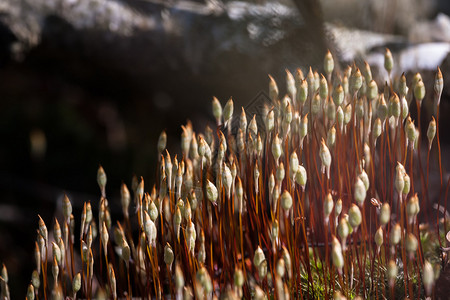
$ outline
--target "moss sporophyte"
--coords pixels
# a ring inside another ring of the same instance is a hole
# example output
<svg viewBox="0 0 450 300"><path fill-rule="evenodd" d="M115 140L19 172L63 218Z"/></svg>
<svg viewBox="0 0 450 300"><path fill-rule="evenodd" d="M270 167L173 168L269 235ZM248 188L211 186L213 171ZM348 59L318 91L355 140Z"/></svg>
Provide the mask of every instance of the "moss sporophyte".
<svg viewBox="0 0 450 300"><path fill-rule="evenodd" d="M85 202L81 216L74 216L69 196L63 198L63 220L55 220L51 236L43 219L39 217L35 256L36 263L27 292L27 299L97 298L102 295L113 299L139 297L147 298L212 299L220 296L225 299L356 298L394 299L399 297L420 298L435 295L435 283L442 265L436 249L446 246L445 236L450 222L440 216L440 210L431 210L432 204L446 206L449 185L443 181L439 135L439 108L443 85L442 73L437 69L434 88L427 88L419 73L414 76L412 84L408 86L405 74L396 79L393 72L394 61L391 52L386 48L385 67L389 78L387 86L381 86L373 80L370 64L365 63L360 70L356 65L349 66L341 73L335 71L332 53L325 54L323 76L310 68L305 79L302 70L286 71L286 95L280 95L276 80L270 74L268 98L260 117L249 113L243 108L235 115L233 99L229 99L224 107L215 96L212 101L212 114L215 120L203 133L195 132L190 122L181 127L181 154L168 153L166 132L162 132L157 144L158 157L157 182L152 185L144 184L144 178L133 177L132 184L108 188L106 168L98 167L97 180L100 189L98 206ZM426 138L420 120L422 101L434 101L436 115L430 117ZM122 218L112 221L108 198L113 190L120 190ZM9 298L8 275L4 265L0 280L2 299ZM412 103L416 103L417 121L409 114ZM421 149L427 150L427 161L422 163ZM431 198L430 189L439 191L438 198ZM440 179L430 184L430 176ZM430 170L439 170L439 174L430 174Z"/></svg>

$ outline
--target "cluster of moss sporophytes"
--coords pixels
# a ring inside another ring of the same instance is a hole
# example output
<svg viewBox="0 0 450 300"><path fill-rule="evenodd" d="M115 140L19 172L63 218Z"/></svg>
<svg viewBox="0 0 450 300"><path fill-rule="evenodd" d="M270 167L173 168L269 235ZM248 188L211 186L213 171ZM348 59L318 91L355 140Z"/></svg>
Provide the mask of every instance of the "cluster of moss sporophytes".
<svg viewBox="0 0 450 300"><path fill-rule="evenodd" d="M123 183L120 190L123 219L112 222L106 192L106 173L100 166L97 178L101 193L94 218L94 205L85 202L80 220L74 217L68 196L63 199L64 219L54 220L52 235L40 217L35 252L36 267L27 292L27 299L102 298L164 298L189 299L198 298L249 299L330 298L341 299L359 297L388 298L433 296L435 283L440 271L439 257L433 254L436 247L445 246L448 223L438 210L431 210L430 188L439 190L438 207L446 205L448 187L443 180L439 139L439 103L443 88L442 73L437 70L433 92L437 116L430 119L425 140L421 135L423 124L415 124L408 113L412 105L416 105L418 120L426 90L420 74L416 74L408 87L406 77L393 78L391 72L394 63L390 51L386 49L385 66L390 80L382 88L373 80L370 67L367 63L360 69L350 65L341 73L335 71L332 55L328 52L324 60L324 76L310 70L305 78L300 68L293 75L286 69L286 96L280 96L276 81L269 75L269 98L259 124L255 115L247 116L244 108L236 116L231 98L224 106L214 97L211 108L216 121L215 129L207 127L203 134L194 132L191 123L181 127L181 155L170 155L166 147L167 135L162 132L157 146L160 154L156 185L144 185L143 178L133 178L130 188ZM430 153L436 154L440 180L436 186L429 186ZM9 298L7 270L4 266L1 276L2 298ZM427 162L421 161L420 150L427 144Z"/></svg>

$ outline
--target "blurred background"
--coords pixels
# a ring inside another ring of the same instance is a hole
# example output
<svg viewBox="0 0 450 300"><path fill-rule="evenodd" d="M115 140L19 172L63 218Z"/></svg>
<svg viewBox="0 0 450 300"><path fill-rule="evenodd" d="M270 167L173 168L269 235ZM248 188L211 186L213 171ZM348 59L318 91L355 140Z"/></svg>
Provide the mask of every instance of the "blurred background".
<svg viewBox="0 0 450 300"><path fill-rule="evenodd" d="M122 181L129 185L133 174L144 177L147 189L153 185L157 159L156 142L162 130L168 133L168 149L178 153L182 125L191 120L196 131L213 122L210 110L212 97L216 95L223 104L232 96L236 109L249 103L262 91L267 91L268 74L272 74L284 94L284 70L306 69L311 65L320 72L325 51L330 48L338 66L343 67L355 61L360 64L365 60L371 63L376 77L381 85L387 76L382 68L384 48L390 47L396 63L395 76L405 71L410 79L417 70L422 73L427 88L431 90L436 65L440 65L446 80L443 98L441 102L441 128L449 127L450 62L447 57L450 50L450 2L445 0L286 0L278 1L170 0L1 0L0 8L0 263L5 263L9 271L11 295L14 300L24 296L34 265L32 257L39 213L51 229L53 225L52 218L57 214L63 193L67 193L72 201L77 223L83 201L91 200L95 211L100 193L96 181L97 168L101 163L108 176L107 195L114 214L119 214L119 188ZM442 133L443 148L448 149L449 134ZM422 123L427 124L433 109L430 105Z"/></svg>

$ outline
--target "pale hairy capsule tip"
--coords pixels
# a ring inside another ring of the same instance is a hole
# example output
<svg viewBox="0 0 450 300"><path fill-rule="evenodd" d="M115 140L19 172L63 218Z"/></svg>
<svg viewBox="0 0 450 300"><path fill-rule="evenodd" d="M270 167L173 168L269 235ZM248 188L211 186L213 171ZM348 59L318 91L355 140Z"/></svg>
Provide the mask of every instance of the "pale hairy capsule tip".
<svg viewBox="0 0 450 300"><path fill-rule="evenodd" d="M380 226L376 232L374 238L375 242L377 246L379 252L381 246L383 243L383 228Z"/></svg>
<svg viewBox="0 0 450 300"><path fill-rule="evenodd" d="M72 284L72 288L74 293L77 293L81 288L81 275L82 274L78 273L73 277Z"/></svg>
<svg viewBox="0 0 450 300"><path fill-rule="evenodd" d="M40 276L37 270L34 270L32 273L32 275L31 282L33 286L35 289L39 289L40 285Z"/></svg>
<svg viewBox="0 0 450 300"><path fill-rule="evenodd" d="M6 283L8 283L9 279L8 273L5 264L2 264L1 277L2 280Z"/></svg>
<svg viewBox="0 0 450 300"><path fill-rule="evenodd" d="M402 171L402 168L396 168L396 173L394 181L395 188L398 194L401 195L403 191L404 187L404 168Z"/></svg>
<svg viewBox="0 0 450 300"><path fill-rule="evenodd" d="M107 182L107 177L105 172L102 166L100 165L97 172L97 182L102 192L102 194L104 190Z"/></svg>
<svg viewBox="0 0 450 300"><path fill-rule="evenodd" d="M295 151L291 153L290 160L289 167L293 175L294 174L297 172L299 166L299 162L298 157L296 152Z"/></svg>
<svg viewBox="0 0 450 300"><path fill-rule="evenodd" d="M241 269L236 268L233 276L233 280L234 284L238 287L242 287L244 283L244 275Z"/></svg>
<svg viewBox="0 0 450 300"><path fill-rule="evenodd" d="M282 246L282 257L285 262L286 270L288 271L288 275L290 279L292 276L292 264L291 257L289 252L285 246Z"/></svg>
<svg viewBox="0 0 450 300"><path fill-rule="evenodd" d="M440 103L440 99L442 94L443 88L444 83L442 73L439 67L437 67L434 84L434 90L436 94L437 98L437 105L439 106Z"/></svg>
<svg viewBox="0 0 450 300"><path fill-rule="evenodd" d="M280 162L279 166L277 168L276 172L276 176L277 182L282 182L285 177L285 171L283 162Z"/></svg>
<svg viewBox="0 0 450 300"><path fill-rule="evenodd" d="M371 100L375 99L378 95L378 87L375 81L374 80L370 80L367 87L368 88L367 93L367 97Z"/></svg>
<svg viewBox="0 0 450 300"><path fill-rule="evenodd" d="M327 134L327 146L330 147L334 147L336 139L336 130L334 126L330 128Z"/></svg>
<svg viewBox="0 0 450 300"><path fill-rule="evenodd" d="M268 185L269 189L269 194L272 194L272 192L275 186L275 177L272 171L269 177Z"/></svg>
<svg viewBox="0 0 450 300"><path fill-rule="evenodd" d="M328 96L328 83L324 75L322 74L320 79L319 88L319 94L321 99L323 100L327 98Z"/></svg>
<svg viewBox="0 0 450 300"><path fill-rule="evenodd" d="M55 240L59 240L60 239L62 235L60 234L62 234L59 222L58 222L57 218L55 218L55 222L53 232L55 239Z"/></svg>
<svg viewBox="0 0 450 300"><path fill-rule="evenodd" d="M183 288L185 283L183 272L181 268L179 263L177 263L175 269L175 276L174 274L175 280L175 286L177 290L179 290Z"/></svg>
<svg viewBox="0 0 450 300"><path fill-rule="evenodd" d="M220 124L222 116L222 107L219 101L216 97L213 97L212 102L212 109L213 115L216 119L217 123Z"/></svg>
<svg viewBox="0 0 450 300"><path fill-rule="evenodd" d="M295 80L293 76L289 70L285 68L286 76L287 91L292 100L296 95L296 89Z"/></svg>
<svg viewBox="0 0 450 300"><path fill-rule="evenodd" d="M167 140L167 135L165 131L162 131L160 135L158 140L157 147L158 153L162 153L162 151L166 148Z"/></svg>
<svg viewBox="0 0 450 300"><path fill-rule="evenodd" d="M344 113L344 125L346 125L350 122L352 113L352 107L351 103L349 103L345 106Z"/></svg>
<svg viewBox="0 0 450 300"><path fill-rule="evenodd" d="M316 71L314 71L314 90L315 92L318 91L318 90L320 86L320 77L318 72Z"/></svg>
<svg viewBox="0 0 450 300"><path fill-rule="evenodd" d="M359 68L354 68L350 77L350 85L349 87L352 93L358 92L360 88L361 88L363 83L363 79L360 71Z"/></svg>
<svg viewBox="0 0 450 300"><path fill-rule="evenodd" d="M101 228L100 236L101 236L102 243L104 248L104 252L107 253L107 246L109 239L109 235L107 227L105 222L103 222Z"/></svg>
<svg viewBox="0 0 450 300"><path fill-rule="evenodd" d="M370 83L372 80L372 74L370 65L365 61L364 62L364 76L366 83Z"/></svg>
<svg viewBox="0 0 450 300"><path fill-rule="evenodd" d="M409 193L411 185L410 178L408 174L406 172L404 175L404 187L402 193L405 196L407 196Z"/></svg>
<svg viewBox="0 0 450 300"><path fill-rule="evenodd" d="M84 202L83 207L81 218L80 227L81 225L80 234L80 239L82 239L85 231L85 227L87 214L86 202Z"/></svg>
<svg viewBox="0 0 450 300"><path fill-rule="evenodd" d="M265 119L265 126L267 131L270 132L273 130L274 126L274 119L275 121L274 113L273 109L269 111Z"/></svg>
<svg viewBox="0 0 450 300"><path fill-rule="evenodd" d="M405 242L405 247L408 252L412 255L415 253L418 247L418 241L416 237L413 233L408 233Z"/></svg>
<svg viewBox="0 0 450 300"><path fill-rule="evenodd" d="M231 192L232 180L232 175L230 170L226 163L223 163L222 172L222 183L225 188L227 195L227 197L230 197Z"/></svg>
<svg viewBox="0 0 450 300"><path fill-rule="evenodd" d="M241 107L241 113L239 123L239 128L244 132L246 132L247 128L247 119L244 107Z"/></svg>
<svg viewBox="0 0 450 300"><path fill-rule="evenodd" d="M92 208L90 202L87 202L86 205L86 225L90 224L92 220L93 216L92 212Z"/></svg>
<svg viewBox="0 0 450 300"><path fill-rule="evenodd" d="M343 130L344 120L344 112L341 106L338 106L337 110L336 111L336 119L340 129Z"/></svg>
<svg viewBox="0 0 450 300"><path fill-rule="evenodd" d="M302 147L303 143L302 142L303 140L306 136L308 132L308 114L305 114L305 115L301 120L299 124L299 135L301 142L300 146Z"/></svg>
<svg viewBox="0 0 450 300"><path fill-rule="evenodd" d="M283 209L287 211L288 210L291 208L293 203L291 194L286 190L285 190L282 195L281 198L281 205Z"/></svg>
<svg viewBox="0 0 450 300"><path fill-rule="evenodd" d="M176 207L175 213L173 217L174 228L177 239L178 240L179 240L180 232L180 226L182 221L182 217L181 212L179 207Z"/></svg>
<svg viewBox="0 0 450 300"><path fill-rule="evenodd" d="M334 266L338 269L339 273L341 273L344 265L344 259L341 245L338 239L334 236L332 236L332 261Z"/></svg>
<svg viewBox="0 0 450 300"><path fill-rule="evenodd" d="M341 218L339 221L337 229L337 232L341 240L345 240L349 234L349 226L348 222L346 218Z"/></svg>
<svg viewBox="0 0 450 300"><path fill-rule="evenodd" d="M330 172L330 168L332 159L331 154L328 148L325 143L324 139L322 138L319 154L321 160L322 166L322 172L324 173L326 172L328 178L329 178Z"/></svg>
<svg viewBox="0 0 450 300"><path fill-rule="evenodd" d="M52 242L52 255L55 260L56 258L57 263L59 264L61 261L61 251L58 245L54 242Z"/></svg>
<svg viewBox="0 0 450 300"><path fill-rule="evenodd" d="M434 283L435 279L434 272L433 268L429 261L425 260L424 266L423 269L423 281L425 289L427 296L429 296L432 294L432 290Z"/></svg>
<svg viewBox="0 0 450 300"><path fill-rule="evenodd" d="M149 207L148 208L148 212L150 217L153 222L155 222L159 214L158 209L154 201L150 201Z"/></svg>
<svg viewBox="0 0 450 300"><path fill-rule="evenodd" d="M303 79L300 84L300 85L297 90L297 94L296 99L298 104L302 105L305 103L308 96L308 84L306 79Z"/></svg>
<svg viewBox="0 0 450 300"><path fill-rule="evenodd" d="M256 193L258 193L258 186L260 174L260 172L257 161L256 161L253 171L254 182L255 184Z"/></svg>
<svg viewBox="0 0 450 300"><path fill-rule="evenodd" d="M325 56L324 61L324 70L327 75L330 76L334 69L334 62L333 57L330 51L328 50Z"/></svg>
<svg viewBox="0 0 450 300"><path fill-rule="evenodd" d="M339 85L335 87L332 94L333 100L336 106L341 106L344 100L344 89L342 85L340 83Z"/></svg>
<svg viewBox="0 0 450 300"><path fill-rule="evenodd" d="M348 299L340 292L342 291L335 291L333 295L333 300L344 300ZM357 298L359 297L358 296L353 299L355 300L361 300Z"/></svg>
<svg viewBox="0 0 450 300"><path fill-rule="evenodd" d="M388 115L399 119L401 111L400 100L397 94L395 92L390 98L389 100Z"/></svg>
<svg viewBox="0 0 450 300"><path fill-rule="evenodd" d="M72 206L70 201L67 195L65 194L64 193L63 202L63 207L64 221L65 219L67 223L70 219L70 215L72 214Z"/></svg>
<svg viewBox="0 0 450 300"><path fill-rule="evenodd" d="M408 217L409 221L409 223L413 223L412 222L418 214L420 212L420 208L419 199L416 192L416 194L415 195L411 197L407 203L406 208L406 213Z"/></svg>
<svg viewBox="0 0 450 300"><path fill-rule="evenodd" d="M339 216L339 215L342 211L343 203L341 198L340 198L336 201L335 205L334 210L335 208L335 216Z"/></svg>
<svg viewBox="0 0 450 300"><path fill-rule="evenodd" d="M295 78L297 86L300 85L304 78L304 76L303 71L299 68L297 68L295 74Z"/></svg>
<svg viewBox="0 0 450 300"><path fill-rule="evenodd" d="M258 269L258 273L260 280L264 279L266 277L267 273L267 260L264 260L259 264Z"/></svg>
<svg viewBox="0 0 450 300"><path fill-rule="evenodd" d="M385 49L384 62L384 66L387 72L390 73L392 71L394 64L393 57L391 51L387 48Z"/></svg>
<svg viewBox="0 0 450 300"><path fill-rule="evenodd" d="M209 147L207 143L203 137L201 136L199 136L198 147L198 154L202 157L204 157L207 151L207 147Z"/></svg>
<svg viewBox="0 0 450 300"><path fill-rule="evenodd" d="M361 172L358 177L359 177L359 179L363 182L366 193L369 189L370 185L370 181L368 176L365 170L363 169L362 168Z"/></svg>
<svg viewBox="0 0 450 300"><path fill-rule="evenodd" d="M188 221L188 224L185 231L186 235L185 236L188 249L191 253L194 253L196 237L196 232L194 224L192 221Z"/></svg>
<svg viewBox="0 0 450 300"><path fill-rule="evenodd" d="M362 119L364 116L366 112L365 111L364 105L364 101L362 97L361 97L356 100L355 109L355 114L358 120Z"/></svg>
<svg viewBox="0 0 450 300"><path fill-rule="evenodd" d="M56 257L53 257L52 272L55 284L56 282L57 284L57 280L59 273L59 269L57 259Z"/></svg>
<svg viewBox="0 0 450 300"><path fill-rule="evenodd" d="M415 138L413 142L413 149L417 149L418 147L418 143L420 139L419 140L420 132L418 128L419 127L415 127Z"/></svg>
<svg viewBox="0 0 450 300"><path fill-rule="evenodd" d="M40 216L41 215L38 215L39 219L39 232L42 237L43 237L45 242L47 243L48 239L48 231L44 221L43 220Z"/></svg>
<svg viewBox="0 0 450 300"><path fill-rule="evenodd" d="M422 81L422 77L420 73L418 71L413 77L411 85L413 89L414 89L414 88L419 81Z"/></svg>
<svg viewBox="0 0 450 300"><path fill-rule="evenodd" d="M35 298L35 290L32 284L29 284L27 289L26 298L28 300L34 300Z"/></svg>
<svg viewBox="0 0 450 300"><path fill-rule="evenodd" d="M377 105L377 115L380 120L383 121L385 120L388 114L388 108L383 93L381 93L378 98Z"/></svg>
<svg viewBox="0 0 450 300"><path fill-rule="evenodd" d="M174 254L171 245L168 243L167 242L164 248L164 262L167 264L165 265L171 266L174 260Z"/></svg>
<svg viewBox="0 0 450 300"><path fill-rule="evenodd" d="M251 135L254 141L255 139L256 141L258 131L256 119L256 115L253 115L253 117L250 122L248 126L248 131Z"/></svg>
<svg viewBox="0 0 450 300"><path fill-rule="evenodd" d="M121 253L121 257L127 265L129 261L131 253L130 252L130 248L128 244L124 238L123 237L122 244Z"/></svg>
<svg viewBox="0 0 450 300"><path fill-rule="evenodd" d="M349 220L348 220L350 225L355 229L361 224L362 220L362 215L360 210L358 206L354 204L353 203L348 212Z"/></svg>
<svg viewBox="0 0 450 300"><path fill-rule="evenodd" d="M390 288L391 287L393 287L398 274L398 268L394 260L390 260L387 267L386 272Z"/></svg>
<svg viewBox="0 0 450 300"><path fill-rule="evenodd" d="M408 89L406 81L406 77L404 73L402 73L398 86L399 94L401 97L405 97L407 95L408 91Z"/></svg>
<svg viewBox="0 0 450 300"><path fill-rule="evenodd" d="M276 101L278 98L278 87L275 81L271 75L268 75L269 79L269 96L272 101Z"/></svg>
<svg viewBox="0 0 450 300"><path fill-rule="evenodd" d="M190 222L190 221L192 217L192 212L191 208L190 203L187 198L186 201L184 212L184 217L186 221L186 222Z"/></svg>
<svg viewBox="0 0 450 300"><path fill-rule="evenodd" d="M313 116L317 116L319 114L321 107L321 99L319 94L317 93L316 93L312 100L311 105L311 113Z"/></svg>
<svg viewBox="0 0 450 300"><path fill-rule="evenodd" d="M434 116L432 116L432 119L429 124L427 131L427 135L429 147L429 149L431 149L432 143L436 133L436 122Z"/></svg>
<svg viewBox="0 0 450 300"><path fill-rule="evenodd" d="M244 205L243 198L243 189L242 182L240 178L241 177L237 177L236 186L236 199L238 203L238 210L241 215L243 211L243 203Z"/></svg>
<svg viewBox="0 0 450 300"><path fill-rule="evenodd" d="M300 166L299 164L298 169L295 175L295 180L297 184L299 184L304 190L307 180L307 172L305 168L301 165Z"/></svg>
<svg viewBox="0 0 450 300"><path fill-rule="evenodd" d="M421 104L422 101L425 96L426 91L425 90L425 86L422 80L419 80L414 87L414 96L416 100L417 101Z"/></svg>
<svg viewBox="0 0 450 300"><path fill-rule="evenodd" d="M383 203L380 209L380 214L379 218L380 220L380 224L383 226L385 226L390 220L391 211L389 203L385 202L387 203Z"/></svg>
<svg viewBox="0 0 450 300"><path fill-rule="evenodd" d="M192 138L190 142L189 153L189 158L192 159L196 159L199 155L198 150L198 146L197 139L195 133L193 133L192 136Z"/></svg>
<svg viewBox="0 0 450 300"><path fill-rule="evenodd" d="M265 293L259 286L255 286L255 290L254 297L255 300L263 300L267 299L267 297Z"/></svg>
<svg viewBox="0 0 450 300"><path fill-rule="evenodd" d="M204 266L201 266L197 272L196 277L196 279L203 289L206 294L207 295L211 293L213 289L212 282L211 278L208 272Z"/></svg>
<svg viewBox="0 0 450 300"><path fill-rule="evenodd" d="M227 102L223 110L223 117L225 122L229 122L231 119L233 114L234 108L234 104L232 98L230 98Z"/></svg>
<svg viewBox="0 0 450 300"><path fill-rule="evenodd" d="M373 124L372 130L372 134L375 141L376 141L381 134L382 132L382 124L380 118L377 118Z"/></svg>
<svg viewBox="0 0 450 300"><path fill-rule="evenodd" d="M278 134L276 134L273 140L272 145L272 153L274 157L275 161L278 161L282 153L281 142L278 136Z"/></svg>
<svg viewBox="0 0 450 300"><path fill-rule="evenodd" d="M181 127L182 131L181 136L181 149L184 157L187 157L189 151L192 135L191 136L185 126L182 125Z"/></svg>
<svg viewBox="0 0 450 300"><path fill-rule="evenodd" d="M272 241L276 241L277 237L278 239L279 231L279 224L277 220L275 219L271 226L270 235Z"/></svg>
<svg viewBox="0 0 450 300"><path fill-rule="evenodd" d="M207 183L206 190L206 194L207 198L211 203L215 204L218 198L218 192L216 187L213 183L208 180L207 179L206 185Z"/></svg>
<svg viewBox="0 0 450 300"><path fill-rule="evenodd" d="M325 222L328 223L328 220L331 213L333 209L334 205L334 202L331 193L328 193L325 198L323 204L323 210L325 217Z"/></svg>
<svg viewBox="0 0 450 300"><path fill-rule="evenodd" d="M409 107L406 99L405 96L401 96L400 101L401 106L402 120L403 120L408 116L409 112Z"/></svg>
<svg viewBox="0 0 450 300"><path fill-rule="evenodd" d="M265 260L265 256L263 250L262 250L259 245L258 247L255 251L254 255L253 262L255 266L255 267L259 267L260 263Z"/></svg>
<svg viewBox="0 0 450 300"><path fill-rule="evenodd" d="M285 263L283 258L281 258L277 260L276 267L276 273L279 277L283 278L285 274L286 268Z"/></svg>
<svg viewBox="0 0 450 300"><path fill-rule="evenodd" d="M343 79L342 77L342 82L341 82L344 92L345 95L348 95L349 93L349 81L348 79L350 75L344 75ZM351 73L351 69L350 67L350 71Z"/></svg>
<svg viewBox="0 0 450 300"><path fill-rule="evenodd" d="M400 242L401 236L401 229L400 224L396 223L391 229L389 237L390 244L394 246L398 244Z"/></svg>

